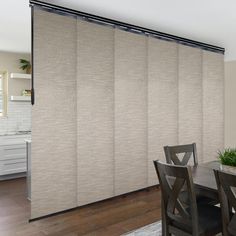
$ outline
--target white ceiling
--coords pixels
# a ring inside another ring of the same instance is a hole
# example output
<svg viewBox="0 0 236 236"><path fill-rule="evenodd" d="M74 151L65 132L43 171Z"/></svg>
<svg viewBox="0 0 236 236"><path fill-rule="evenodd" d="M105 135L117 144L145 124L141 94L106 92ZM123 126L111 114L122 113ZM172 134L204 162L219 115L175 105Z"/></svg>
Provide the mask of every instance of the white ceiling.
<svg viewBox="0 0 236 236"><path fill-rule="evenodd" d="M30 52L31 44L30 45L31 39L31 21L30 14L31 16L29 5L29 0L8 0L6 1L1 1L0 10L0 51L21 52Z"/></svg>
<svg viewBox="0 0 236 236"><path fill-rule="evenodd" d="M82 11L145 27L171 34L223 47L226 49L226 60L236 60L236 0L230 0L168 0L99 0L43 0L49 2ZM4 27L0 27L0 50L26 52L30 52L30 10L28 6L28 0L8 0L2 2L1 8L0 21Z"/></svg>

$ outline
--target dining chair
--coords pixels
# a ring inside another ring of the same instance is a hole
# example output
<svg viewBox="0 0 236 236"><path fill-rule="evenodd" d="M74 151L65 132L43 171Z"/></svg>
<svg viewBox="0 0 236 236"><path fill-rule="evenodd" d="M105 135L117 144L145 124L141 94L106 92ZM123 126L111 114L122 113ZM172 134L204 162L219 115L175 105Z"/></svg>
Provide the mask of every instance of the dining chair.
<svg viewBox="0 0 236 236"><path fill-rule="evenodd" d="M197 151L196 147L196 143L192 143L192 144L179 145L173 146L165 146L164 149L166 160L167 163L172 164L172 163L176 165L187 165L193 158L193 164L196 165L198 164ZM179 157L178 154L183 154L183 156L182 161Z"/></svg>
<svg viewBox="0 0 236 236"><path fill-rule="evenodd" d="M236 175L217 170L214 170L214 172L218 189L219 196L221 209L222 211L222 217L223 235L226 236L236 235L236 213L235 215L236 207ZM234 209L234 214L233 212Z"/></svg>
<svg viewBox="0 0 236 236"><path fill-rule="evenodd" d="M164 150L167 164L182 165L180 166L189 165L191 161L194 167L198 165L198 161L196 143L192 143L192 144L179 145L173 146L164 146ZM217 194L213 194L210 192L202 191L201 188L195 187L197 200L198 203L215 205L220 202L218 200L218 196L215 195ZM183 201L187 201L187 195L186 191L182 190L180 198L181 197ZM183 157L182 161L179 157L181 153Z"/></svg>
<svg viewBox="0 0 236 236"><path fill-rule="evenodd" d="M172 234L178 236L188 236L192 235L195 236L199 235L203 236L208 235L214 235L219 233L222 231L221 212L220 208L209 204L203 205L202 204L198 205L196 199L191 170L191 167L187 166L174 165L161 163L160 161L154 161L156 171L159 178L162 195L162 235L166 235L170 236ZM181 190L186 183L187 187L186 191L187 191L189 199L188 204L182 202L179 196ZM174 182L170 183L170 178L174 179Z"/></svg>

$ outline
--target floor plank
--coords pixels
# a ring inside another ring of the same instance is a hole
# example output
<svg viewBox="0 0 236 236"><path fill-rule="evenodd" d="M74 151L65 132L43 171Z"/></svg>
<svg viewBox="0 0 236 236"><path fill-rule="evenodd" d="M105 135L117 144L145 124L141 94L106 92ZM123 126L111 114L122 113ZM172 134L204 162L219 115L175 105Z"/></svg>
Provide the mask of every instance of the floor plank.
<svg viewBox="0 0 236 236"><path fill-rule="evenodd" d="M78 236L117 236L154 222L160 220L161 216L160 195L160 191L156 188L152 188L111 199L93 204L62 214L28 223L28 221L30 214L30 204L26 197L26 178L21 178L19 179L4 181L0 181L0 235L3 236Z"/></svg>

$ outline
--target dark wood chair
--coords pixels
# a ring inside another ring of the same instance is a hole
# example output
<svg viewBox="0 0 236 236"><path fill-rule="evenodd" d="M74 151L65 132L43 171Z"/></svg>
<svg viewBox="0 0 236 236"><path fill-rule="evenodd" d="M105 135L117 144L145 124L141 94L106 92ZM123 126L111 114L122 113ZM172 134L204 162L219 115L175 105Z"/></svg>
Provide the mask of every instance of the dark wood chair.
<svg viewBox="0 0 236 236"><path fill-rule="evenodd" d="M166 162L170 164L181 165L188 165L190 160L191 160L191 156L193 159L193 164L196 165L198 164L197 152L196 143L192 143L192 144L181 145L173 146L165 146L164 149L165 154L166 158ZM184 154L182 159L181 161L177 154Z"/></svg>
<svg viewBox="0 0 236 236"><path fill-rule="evenodd" d="M192 144L179 145L173 146L165 146L164 149L167 164L171 164L184 166L185 165L189 165L191 160L192 160L193 167L194 166L198 165L198 161L196 143L192 143ZM196 188L195 191L196 191L197 201L200 205L200 203L205 204L210 204L215 205L219 203L217 195L211 192L201 191L201 188ZM181 197L183 201L187 201L187 194L184 190L183 192L182 190ZM182 155L182 160L180 159L178 155Z"/></svg>
<svg viewBox="0 0 236 236"><path fill-rule="evenodd" d="M235 215L236 207L236 175L231 174L223 172L218 170L214 170L215 175L218 188L218 190L222 214L223 235L226 236L236 235L236 213ZM233 212L234 209L234 214Z"/></svg>
<svg viewBox="0 0 236 236"><path fill-rule="evenodd" d="M168 235L168 236L172 234L177 236L204 235L214 235L222 231L221 212L220 208L209 204L203 205L202 204L198 205L196 199L191 170L191 167L187 166L182 166L167 164L162 163L158 161L154 161L155 168L160 181L160 185L162 192L162 228L163 232L162 235ZM180 193L185 184L187 185L187 191L189 200L187 204L182 202L179 196ZM170 183L169 178L174 178L174 182Z"/></svg>

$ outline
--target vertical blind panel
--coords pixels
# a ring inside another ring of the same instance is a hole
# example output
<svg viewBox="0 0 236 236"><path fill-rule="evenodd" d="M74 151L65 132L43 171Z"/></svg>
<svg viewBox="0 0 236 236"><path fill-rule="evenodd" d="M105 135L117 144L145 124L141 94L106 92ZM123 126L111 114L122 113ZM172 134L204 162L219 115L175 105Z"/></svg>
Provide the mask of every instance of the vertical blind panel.
<svg viewBox="0 0 236 236"><path fill-rule="evenodd" d="M34 71L36 98L36 102L32 109L32 190L31 213L31 218L38 217L75 207L77 205L76 192L76 110L76 62L76 21L72 18L50 13L35 9L34 24Z"/></svg>
<svg viewBox="0 0 236 236"><path fill-rule="evenodd" d="M86 22L78 20L78 39L77 54L78 58L77 67L77 109L78 129L77 140L78 166L77 170L78 174L78 184L77 188L78 194L78 205L82 205L100 200L114 196L114 192L113 188L114 184L114 150L113 146L114 136L113 132L114 126L114 36L114 29L112 28Z"/></svg>
<svg viewBox="0 0 236 236"><path fill-rule="evenodd" d="M34 79L36 95L36 102L32 109L32 185L31 218L39 217L137 190L158 183L152 160L158 159L165 161L163 146L196 142L200 161L206 162L216 158L218 150L223 148L224 140L223 124L224 120L223 77L223 55L125 31L119 29L45 11L34 7Z"/></svg>
<svg viewBox="0 0 236 236"><path fill-rule="evenodd" d="M168 145L176 145L178 140L178 129L177 125L178 115L178 94L177 59L178 61L177 52L177 44L149 37L148 42L148 184L149 186L157 184L157 178L152 160L160 160L165 161L163 146Z"/></svg>
<svg viewBox="0 0 236 236"><path fill-rule="evenodd" d="M179 117L178 121L179 131L179 144L186 144L196 142L199 161L201 161L202 155L202 92L202 52L200 49L194 48L187 46L179 45Z"/></svg>
<svg viewBox="0 0 236 236"><path fill-rule="evenodd" d="M223 128L224 124L224 91L223 93L224 85L224 80L223 55L205 51L203 53L203 150L204 162L214 160L216 160L217 156L217 151L222 149L224 146L224 132Z"/></svg>
<svg viewBox="0 0 236 236"><path fill-rule="evenodd" d="M117 195L143 188L147 186L147 56L147 37L123 31L117 29L115 32L115 194Z"/></svg>

